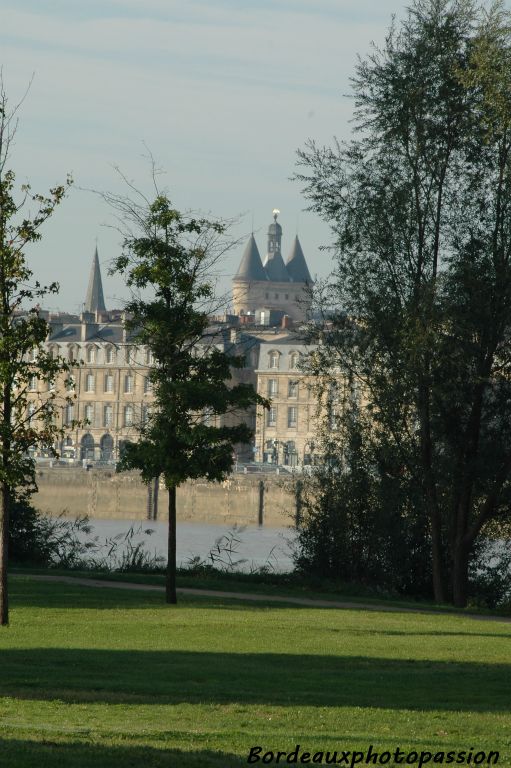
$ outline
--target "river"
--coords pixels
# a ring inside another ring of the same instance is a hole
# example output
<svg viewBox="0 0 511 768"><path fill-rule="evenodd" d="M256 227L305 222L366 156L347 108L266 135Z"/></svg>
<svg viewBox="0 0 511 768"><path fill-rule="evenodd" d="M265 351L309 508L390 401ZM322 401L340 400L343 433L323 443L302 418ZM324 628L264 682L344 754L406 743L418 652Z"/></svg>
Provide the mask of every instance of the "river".
<svg viewBox="0 0 511 768"><path fill-rule="evenodd" d="M231 529L224 526L177 522L177 562L179 566L187 566L194 558L221 567L231 564L237 569L247 572L266 566L274 572L287 572L293 569L292 551L297 532L290 528L271 528L250 526ZM120 557L122 552L141 543L149 553L166 558L167 546L167 523L158 521L133 521L92 519L90 523L94 529L87 537L79 533L80 540L96 538L96 545L104 556L113 547L112 560Z"/></svg>

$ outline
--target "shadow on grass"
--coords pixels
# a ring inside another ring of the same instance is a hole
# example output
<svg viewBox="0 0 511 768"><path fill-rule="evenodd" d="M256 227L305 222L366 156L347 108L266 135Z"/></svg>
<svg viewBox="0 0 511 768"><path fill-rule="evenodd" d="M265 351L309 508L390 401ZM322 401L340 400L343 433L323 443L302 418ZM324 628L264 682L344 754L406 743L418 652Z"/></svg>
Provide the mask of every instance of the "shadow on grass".
<svg viewBox="0 0 511 768"><path fill-rule="evenodd" d="M0 739L1 768L92 768L111 768L118 766L124 768L189 768L238 768L242 765L246 765L246 758L223 752L217 752L206 750L185 752L177 749L156 749L148 747L119 747L101 746L78 742L54 742L50 739L42 741L16 740Z"/></svg>
<svg viewBox="0 0 511 768"><path fill-rule="evenodd" d="M351 706L391 709L488 711L510 712L511 666L503 664L457 663L424 660L416 661L366 657L249 653L244 654L178 651L135 651L90 649L32 648L28 649L4 649L1 653L0 695L43 700L59 699L73 703L96 702L147 704L209 703L220 704L237 703L274 705Z"/></svg>

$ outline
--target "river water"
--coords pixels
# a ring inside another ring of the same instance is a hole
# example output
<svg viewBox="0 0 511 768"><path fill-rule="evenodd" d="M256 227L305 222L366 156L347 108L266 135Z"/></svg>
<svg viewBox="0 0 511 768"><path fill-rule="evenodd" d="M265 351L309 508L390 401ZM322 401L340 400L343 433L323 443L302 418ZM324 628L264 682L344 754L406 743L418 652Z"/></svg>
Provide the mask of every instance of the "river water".
<svg viewBox="0 0 511 768"><path fill-rule="evenodd" d="M276 572L286 572L293 570L292 551L297 532L290 528L272 528L248 526L231 529L225 526L177 522L177 562L179 566L188 566L191 560L198 557L201 561L214 564L218 567L235 564L235 568L247 572L265 566ZM141 541L149 553L164 557L166 561L168 527L166 522L152 521L95 520L90 521L93 528L92 532L87 538L94 537L101 548L99 552L106 554L114 543L114 551L117 558L130 546L135 546ZM80 534L81 539L86 538Z"/></svg>

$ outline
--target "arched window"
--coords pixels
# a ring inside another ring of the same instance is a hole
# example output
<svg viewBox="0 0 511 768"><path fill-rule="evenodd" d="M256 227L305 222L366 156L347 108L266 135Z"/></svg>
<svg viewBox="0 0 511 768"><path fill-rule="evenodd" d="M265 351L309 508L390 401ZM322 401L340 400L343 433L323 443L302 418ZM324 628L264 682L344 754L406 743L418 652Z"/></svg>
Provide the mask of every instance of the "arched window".
<svg viewBox="0 0 511 768"><path fill-rule="evenodd" d="M101 457L102 461L111 461L113 458L113 449L114 445L112 436L108 434L104 434L100 441Z"/></svg>
<svg viewBox="0 0 511 768"><path fill-rule="evenodd" d="M279 352L275 351L271 351L270 353L269 351L269 367L272 369L278 369L279 367L279 356L280 358Z"/></svg>
<svg viewBox="0 0 511 768"><path fill-rule="evenodd" d="M298 367L300 357L298 353L294 352L292 352L289 357L289 368L292 370L297 369Z"/></svg>
<svg viewBox="0 0 511 768"><path fill-rule="evenodd" d="M96 348L91 345L87 347L86 352L86 359L87 363L92 363L96 362Z"/></svg>
<svg viewBox="0 0 511 768"><path fill-rule="evenodd" d="M113 363L115 360L115 351L114 347L110 346L107 346L105 350L105 361L108 365L109 364Z"/></svg>
<svg viewBox="0 0 511 768"><path fill-rule="evenodd" d="M85 433L81 439L80 456L81 459L94 459L94 451L95 445L93 436L89 433Z"/></svg>
<svg viewBox="0 0 511 768"><path fill-rule="evenodd" d="M71 345L68 350L68 358L70 362L75 362L78 358L78 347L74 345Z"/></svg>

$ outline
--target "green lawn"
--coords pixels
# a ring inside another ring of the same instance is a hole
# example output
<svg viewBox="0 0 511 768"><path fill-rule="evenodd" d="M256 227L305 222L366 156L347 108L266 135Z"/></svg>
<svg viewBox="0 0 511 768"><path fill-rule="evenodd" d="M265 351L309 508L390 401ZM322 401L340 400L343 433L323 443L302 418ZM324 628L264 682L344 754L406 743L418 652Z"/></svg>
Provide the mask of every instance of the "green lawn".
<svg viewBox="0 0 511 768"><path fill-rule="evenodd" d="M308 751L367 750L370 744L378 750L500 750L499 765L511 766L511 624L457 616L299 608L203 598L181 600L179 607L165 607L159 594L41 583L19 576L11 578L11 626L0 631L0 766L31 768L129 766L148 768L159 766L228 768L246 764L250 746L290 752L298 744Z"/></svg>

